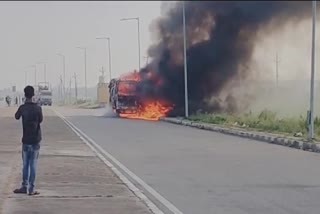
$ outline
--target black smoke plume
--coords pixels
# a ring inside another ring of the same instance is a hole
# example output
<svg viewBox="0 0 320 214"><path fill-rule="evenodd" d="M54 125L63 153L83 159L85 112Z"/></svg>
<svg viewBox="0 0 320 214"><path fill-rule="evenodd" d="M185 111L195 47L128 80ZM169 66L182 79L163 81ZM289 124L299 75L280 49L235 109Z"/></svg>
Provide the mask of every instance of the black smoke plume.
<svg viewBox="0 0 320 214"><path fill-rule="evenodd" d="M247 67L250 62L259 32L264 29L281 30L288 22L295 23L311 17L312 13L312 1L188 1L185 4L187 39L187 54L189 107L191 114L200 109L211 112L224 111L237 111L236 98L230 92L222 102L218 98L225 85L235 78L240 76L244 77L250 75L250 71L242 68ZM149 48L148 54L154 60L139 72L143 75L149 72L154 72L163 79L163 84L158 85L151 80L144 80L141 86L145 95L167 100L176 105L174 114L183 115L184 111L184 77L183 54L183 29L182 2L177 2L161 17L154 22L152 31L156 34L157 40L153 46Z"/></svg>

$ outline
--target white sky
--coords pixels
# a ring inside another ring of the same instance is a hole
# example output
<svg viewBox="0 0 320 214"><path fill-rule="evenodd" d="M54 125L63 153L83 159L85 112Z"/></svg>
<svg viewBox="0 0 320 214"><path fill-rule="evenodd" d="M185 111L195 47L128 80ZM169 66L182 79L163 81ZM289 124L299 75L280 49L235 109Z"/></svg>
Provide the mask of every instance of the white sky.
<svg viewBox="0 0 320 214"><path fill-rule="evenodd" d="M41 61L47 61L47 79L55 86L59 81L59 77L62 73L62 58L56 54L60 52L66 56L66 79L68 83L72 74L77 73L79 86L84 86L84 54L82 50L75 48L79 46L87 47L87 82L90 87L97 84L99 73L98 69L107 66L107 40L96 40L96 36L111 36L111 49L113 77L132 70L138 68L137 21L120 22L120 18L140 17L141 66L145 64L145 58L147 49L151 43L151 35L149 31L149 25L153 19L160 16L160 1L139 2L113 1L98 2L80 1L66 2L62 1L56 2L47 1L27 2L12 1L14 2L0 2L0 24L1 28L0 39L0 88L8 87L16 84L20 88L24 86L25 80L25 72L28 71L27 78L27 84L34 84L34 68L27 67ZM37 67L38 73L37 77L38 81L43 81L43 65L39 64Z"/></svg>

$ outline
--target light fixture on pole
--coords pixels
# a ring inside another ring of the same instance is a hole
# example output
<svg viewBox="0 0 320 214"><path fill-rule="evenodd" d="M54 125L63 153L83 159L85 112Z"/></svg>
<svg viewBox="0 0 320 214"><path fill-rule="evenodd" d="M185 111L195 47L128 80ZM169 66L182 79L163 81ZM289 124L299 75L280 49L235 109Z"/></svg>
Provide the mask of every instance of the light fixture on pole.
<svg viewBox="0 0 320 214"><path fill-rule="evenodd" d="M137 21L138 35L138 51L139 67L139 72L141 68L140 63L141 63L140 56L140 21L139 17L134 17L136 18L126 18L120 19L120 21L124 21L135 20Z"/></svg>
<svg viewBox="0 0 320 214"><path fill-rule="evenodd" d="M111 54L110 41L110 37L98 37L95 39L104 39L108 40L108 54L109 68L109 78L111 82L112 77L111 72L112 74L111 69Z"/></svg>

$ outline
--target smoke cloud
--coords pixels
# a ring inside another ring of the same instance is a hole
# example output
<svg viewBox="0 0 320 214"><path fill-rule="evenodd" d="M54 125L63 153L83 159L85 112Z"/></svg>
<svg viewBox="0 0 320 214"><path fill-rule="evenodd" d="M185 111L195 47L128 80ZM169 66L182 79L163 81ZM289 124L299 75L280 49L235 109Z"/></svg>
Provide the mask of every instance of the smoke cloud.
<svg viewBox="0 0 320 214"><path fill-rule="evenodd" d="M239 100L233 88L242 84L246 84L246 80L253 72L249 69L255 45L261 36L268 36L268 32L279 30L289 23L298 23L312 16L312 3L307 1L228 1L185 1L187 40L187 58L188 80L189 107L191 114L200 109L209 112L229 111L235 112L247 105L238 105L242 102L248 102L248 100ZM157 78L144 78L140 86L141 92L145 96L166 100L175 105L174 115L181 115L184 111L184 76L183 53L183 30L182 3L178 2L170 5L164 5L166 11L159 19L155 20L151 27L155 42L149 49L148 53L152 60L145 68L141 69L140 74L147 76L151 71Z"/></svg>

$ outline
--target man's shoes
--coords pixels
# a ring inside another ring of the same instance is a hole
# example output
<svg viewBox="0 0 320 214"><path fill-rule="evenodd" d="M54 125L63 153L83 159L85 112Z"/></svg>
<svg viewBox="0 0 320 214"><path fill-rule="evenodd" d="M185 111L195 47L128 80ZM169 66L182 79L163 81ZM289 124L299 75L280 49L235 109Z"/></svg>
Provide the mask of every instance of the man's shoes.
<svg viewBox="0 0 320 214"><path fill-rule="evenodd" d="M18 189L15 189L13 192L16 194L27 194L27 188L26 187L22 187Z"/></svg>
<svg viewBox="0 0 320 214"><path fill-rule="evenodd" d="M30 191L28 195L30 196L39 195L40 193L36 191L32 191L31 193Z"/></svg>

